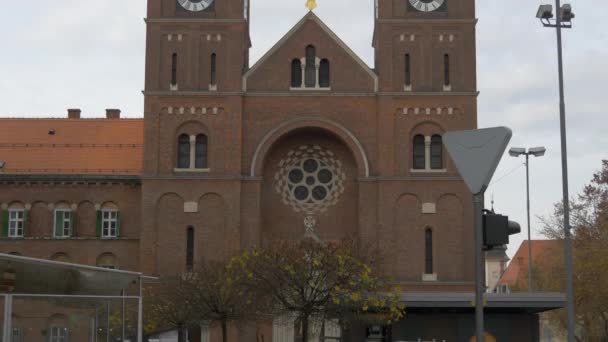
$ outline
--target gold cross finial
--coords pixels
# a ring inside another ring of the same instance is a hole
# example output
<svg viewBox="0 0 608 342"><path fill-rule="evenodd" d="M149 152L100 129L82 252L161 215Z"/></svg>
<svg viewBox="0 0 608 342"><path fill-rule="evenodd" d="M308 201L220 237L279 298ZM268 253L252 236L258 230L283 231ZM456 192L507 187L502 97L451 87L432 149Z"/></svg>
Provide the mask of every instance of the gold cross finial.
<svg viewBox="0 0 608 342"><path fill-rule="evenodd" d="M311 11L315 9L317 7L316 0L307 0L307 2L306 7Z"/></svg>

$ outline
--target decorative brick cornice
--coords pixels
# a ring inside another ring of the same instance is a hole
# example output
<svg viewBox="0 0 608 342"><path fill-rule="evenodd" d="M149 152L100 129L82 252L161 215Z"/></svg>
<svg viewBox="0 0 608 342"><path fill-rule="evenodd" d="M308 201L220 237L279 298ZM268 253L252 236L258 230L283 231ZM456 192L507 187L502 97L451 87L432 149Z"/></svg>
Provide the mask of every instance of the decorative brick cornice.
<svg viewBox="0 0 608 342"><path fill-rule="evenodd" d="M136 186L141 185L141 177L138 175L57 175L47 174L43 175L35 174L0 174L0 185L85 185L107 186L114 185L129 185Z"/></svg>

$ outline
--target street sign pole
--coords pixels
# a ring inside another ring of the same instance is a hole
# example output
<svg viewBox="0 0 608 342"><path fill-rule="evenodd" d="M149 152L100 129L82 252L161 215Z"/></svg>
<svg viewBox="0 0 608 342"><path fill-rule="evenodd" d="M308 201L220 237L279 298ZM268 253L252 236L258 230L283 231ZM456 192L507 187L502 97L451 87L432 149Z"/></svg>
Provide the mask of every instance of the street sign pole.
<svg viewBox="0 0 608 342"><path fill-rule="evenodd" d="M483 192L474 195L475 234L475 306L476 328L476 341L485 341L484 316L484 295L485 287L484 270L483 245L483 219L484 197Z"/></svg>
<svg viewBox="0 0 608 342"><path fill-rule="evenodd" d="M449 132L444 135L443 140L447 150L460 174L473 195L474 217L474 234L475 246L474 250L475 266L475 302L476 342L485 341L484 317L484 296L485 288L483 244L483 216L484 194L511 138L512 134L511 130L505 127L497 127L484 129L454 132Z"/></svg>

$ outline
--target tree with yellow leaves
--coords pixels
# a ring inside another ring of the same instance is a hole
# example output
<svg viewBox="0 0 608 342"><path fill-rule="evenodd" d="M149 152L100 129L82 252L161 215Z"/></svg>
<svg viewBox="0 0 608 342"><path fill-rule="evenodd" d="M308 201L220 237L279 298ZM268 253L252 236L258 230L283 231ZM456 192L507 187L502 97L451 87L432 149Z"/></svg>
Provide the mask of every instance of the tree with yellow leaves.
<svg viewBox="0 0 608 342"><path fill-rule="evenodd" d="M608 278L606 274L608 270L608 236L608 160L604 160L600 171L596 173L591 181L578 196L571 201L571 220L573 244L574 284L574 298L576 310L576 341L608 341ZM551 250L549 255L544 255L545 263L536 265L533 269L533 273L537 289L548 291L564 291L564 257L562 249ZM554 215L543 219L544 226L543 233L547 238L563 241L564 234L563 223L563 203L556 203ZM557 311L551 314L552 320L556 326L566 327L565 312Z"/></svg>
<svg viewBox="0 0 608 342"><path fill-rule="evenodd" d="M336 243L323 243L310 239L293 242L282 242L244 252L231 260L230 267L240 269L249 290L258 298L258 302L268 303L265 307L269 314L278 315L289 314L296 315L301 325L302 341L308 341L313 320L340 319L342 326L347 321L366 315L389 322L403 317L405 307L401 304L399 291L390 288L388 280L379 275L354 241L346 240Z"/></svg>

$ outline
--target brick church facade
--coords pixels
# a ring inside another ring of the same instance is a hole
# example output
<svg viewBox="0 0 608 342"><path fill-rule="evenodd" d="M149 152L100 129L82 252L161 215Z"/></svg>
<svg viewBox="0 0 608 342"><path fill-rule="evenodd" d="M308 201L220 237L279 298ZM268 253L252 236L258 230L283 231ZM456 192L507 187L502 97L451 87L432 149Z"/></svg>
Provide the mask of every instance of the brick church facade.
<svg viewBox="0 0 608 342"><path fill-rule="evenodd" d="M471 196L442 146L441 136L445 131L477 128L475 7L473 0L376 0L373 43L376 66L369 67L312 12L307 13L280 41L257 62L250 66L249 5L247 0L148 0L146 70L143 119L121 119L119 110L108 110L104 119L80 119L80 110L70 110L66 119L0 119L0 203L2 210L1 252L137 271L158 277L183 272L205 260L225 259L236 251L276 239L298 239L309 233L327 241L351 236L382 251L385 269L408 293L469 293L473 288L473 224ZM473 332L457 332L458 323L444 323L450 327L436 337L452 341ZM235 341L251 341L247 332L235 332ZM419 338L436 338L419 331Z"/></svg>

